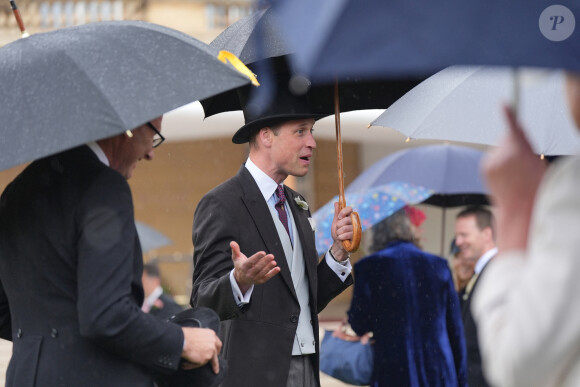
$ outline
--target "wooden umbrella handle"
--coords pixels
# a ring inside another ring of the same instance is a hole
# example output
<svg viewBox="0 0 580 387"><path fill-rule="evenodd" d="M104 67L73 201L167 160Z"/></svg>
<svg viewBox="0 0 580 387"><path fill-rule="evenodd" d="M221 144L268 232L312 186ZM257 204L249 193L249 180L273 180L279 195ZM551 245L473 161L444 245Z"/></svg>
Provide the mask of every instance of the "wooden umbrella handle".
<svg viewBox="0 0 580 387"><path fill-rule="evenodd" d="M346 203L344 191L343 166L342 147L340 120L340 108L339 104L338 81L336 81L334 91L335 122L336 132L337 154L338 167L339 189L339 211L346 207ZM352 222L353 230L353 238L350 240L341 241L345 250L349 252L354 252L359 248L362 235L362 231L360 218L357 212L352 212L350 217Z"/></svg>
<svg viewBox="0 0 580 387"><path fill-rule="evenodd" d="M353 252L357 251L360 245L362 235L362 231L359 214L356 212L351 212L351 218L353 229L353 239L349 240L342 241L342 244L345 250L349 252Z"/></svg>

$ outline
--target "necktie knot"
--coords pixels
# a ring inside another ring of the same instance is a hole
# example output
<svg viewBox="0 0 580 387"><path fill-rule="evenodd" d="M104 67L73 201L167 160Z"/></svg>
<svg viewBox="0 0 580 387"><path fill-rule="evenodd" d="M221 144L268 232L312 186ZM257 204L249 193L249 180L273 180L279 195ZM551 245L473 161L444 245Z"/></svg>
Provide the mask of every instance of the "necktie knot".
<svg viewBox="0 0 580 387"><path fill-rule="evenodd" d="M279 204L283 205L285 203L286 199L284 192L283 186L282 185L278 185L276 190L276 194L279 200L278 204Z"/></svg>

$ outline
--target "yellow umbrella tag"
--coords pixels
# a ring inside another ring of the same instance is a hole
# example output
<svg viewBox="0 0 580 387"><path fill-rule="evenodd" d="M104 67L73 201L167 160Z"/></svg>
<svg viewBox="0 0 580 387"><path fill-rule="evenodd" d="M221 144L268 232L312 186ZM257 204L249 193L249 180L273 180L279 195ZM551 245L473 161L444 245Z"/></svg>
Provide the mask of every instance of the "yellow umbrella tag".
<svg viewBox="0 0 580 387"><path fill-rule="evenodd" d="M219 52L219 53L217 58L225 63L229 62L238 71L250 79L252 84L255 86L259 86L260 85L257 79L255 74L238 58L232 53L224 50Z"/></svg>

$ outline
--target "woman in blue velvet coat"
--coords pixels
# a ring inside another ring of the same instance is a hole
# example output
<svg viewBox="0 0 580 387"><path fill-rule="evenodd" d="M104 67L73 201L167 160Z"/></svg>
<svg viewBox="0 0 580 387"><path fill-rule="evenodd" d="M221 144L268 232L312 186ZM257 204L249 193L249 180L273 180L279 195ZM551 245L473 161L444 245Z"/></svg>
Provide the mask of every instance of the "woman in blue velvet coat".
<svg viewBox="0 0 580 387"><path fill-rule="evenodd" d="M422 251L417 245L416 232L404 208L373 227L373 253L357 262L354 267L355 284L353 297L348 316L352 329L359 335L372 331L375 339L374 370L371 386L444 386L467 386L466 369L466 350L458 297L455 291L451 273L445 259Z"/></svg>

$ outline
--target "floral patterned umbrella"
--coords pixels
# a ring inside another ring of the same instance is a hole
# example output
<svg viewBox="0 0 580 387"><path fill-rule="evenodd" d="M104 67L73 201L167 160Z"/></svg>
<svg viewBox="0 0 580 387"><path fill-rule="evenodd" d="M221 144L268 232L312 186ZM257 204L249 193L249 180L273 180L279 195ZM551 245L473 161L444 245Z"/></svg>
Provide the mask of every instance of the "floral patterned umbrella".
<svg viewBox="0 0 580 387"><path fill-rule="evenodd" d="M397 181L388 184L370 188L364 192L346 194L346 204L352 206L359 214L361 225L363 231L371 227L408 204L416 204L422 202L436 192L420 186ZM316 248L319 254L324 253L333 243L330 231L334 213L334 202L338 201L338 196L336 196L313 214L313 216L316 226L315 236L316 240Z"/></svg>

